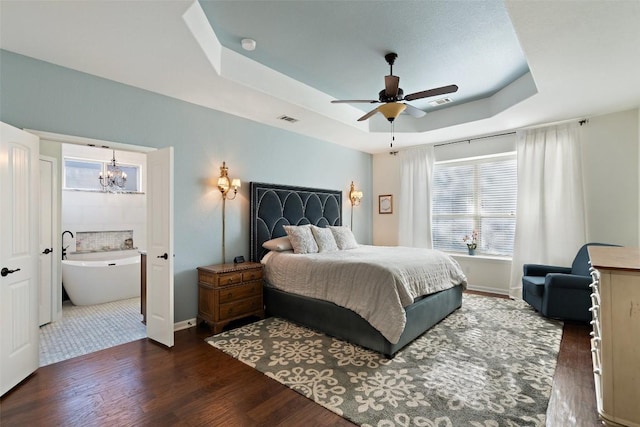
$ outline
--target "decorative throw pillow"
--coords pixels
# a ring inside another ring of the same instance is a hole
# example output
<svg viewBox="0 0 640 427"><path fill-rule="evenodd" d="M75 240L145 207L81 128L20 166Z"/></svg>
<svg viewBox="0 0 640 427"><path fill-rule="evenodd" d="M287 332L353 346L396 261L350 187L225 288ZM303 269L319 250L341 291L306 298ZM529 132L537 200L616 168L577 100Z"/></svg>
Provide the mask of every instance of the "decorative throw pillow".
<svg viewBox="0 0 640 427"><path fill-rule="evenodd" d="M287 234L293 248L294 253L298 254L317 253L318 251L318 247L311 231L311 225L305 225L301 226L283 226L285 231Z"/></svg>
<svg viewBox="0 0 640 427"><path fill-rule="evenodd" d="M290 239L286 236L281 237L272 239L264 242L262 245L264 248L273 251L285 251L293 249Z"/></svg>
<svg viewBox="0 0 640 427"><path fill-rule="evenodd" d="M338 247L332 232L329 228L322 228L312 225L311 230L317 244L319 252L328 252L337 251Z"/></svg>
<svg viewBox="0 0 640 427"><path fill-rule="evenodd" d="M340 250L353 249L358 247L358 244L352 232L349 228L342 226L330 226L328 227L333 234L338 247Z"/></svg>

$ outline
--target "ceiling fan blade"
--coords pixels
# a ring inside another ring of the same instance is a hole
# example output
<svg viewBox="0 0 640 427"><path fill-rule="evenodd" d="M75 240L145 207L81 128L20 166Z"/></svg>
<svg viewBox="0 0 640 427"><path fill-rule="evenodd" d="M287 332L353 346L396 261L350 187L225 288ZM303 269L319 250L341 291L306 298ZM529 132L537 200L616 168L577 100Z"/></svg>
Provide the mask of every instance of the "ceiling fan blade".
<svg viewBox="0 0 640 427"><path fill-rule="evenodd" d="M378 100L332 100L331 103L376 103L381 102Z"/></svg>
<svg viewBox="0 0 640 427"><path fill-rule="evenodd" d="M459 89L457 85L449 85L441 87L427 90L410 94L405 96L403 100L409 101L429 97L441 95L455 92Z"/></svg>
<svg viewBox="0 0 640 427"><path fill-rule="evenodd" d="M375 108L358 119L358 121L362 121L366 120L378 112L378 108Z"/></svg>
<svg viewBox="0 0 640 427"><path fill-rule="evenodd" d="M388 97L394 97L398 94L399 82L399 77L397 76L392 75L389 75L385 76L385 92Z"/></svg>
<svg viewBox="0 0 640 427"><path fill-rule="evenodd" d="M409 104L403 104L406 105L406 109L403 111L413 117L420 118L425 116L426 114L427 113L422 110L417 108Z"/></svg>

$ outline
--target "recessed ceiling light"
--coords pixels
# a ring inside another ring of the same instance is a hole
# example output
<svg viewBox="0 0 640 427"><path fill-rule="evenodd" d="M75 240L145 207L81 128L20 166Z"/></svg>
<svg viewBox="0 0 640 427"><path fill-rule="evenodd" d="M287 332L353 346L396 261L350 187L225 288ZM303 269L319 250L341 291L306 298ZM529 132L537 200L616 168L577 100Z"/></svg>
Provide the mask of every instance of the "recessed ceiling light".
<svg viewBox="0 0 640 427"><path fill-rule="evenodd" d="M241 42L242 48L248 51L252 51L255 50L256 46L256 41L252 39L246 38L244 39L242 39Z"/></svg>

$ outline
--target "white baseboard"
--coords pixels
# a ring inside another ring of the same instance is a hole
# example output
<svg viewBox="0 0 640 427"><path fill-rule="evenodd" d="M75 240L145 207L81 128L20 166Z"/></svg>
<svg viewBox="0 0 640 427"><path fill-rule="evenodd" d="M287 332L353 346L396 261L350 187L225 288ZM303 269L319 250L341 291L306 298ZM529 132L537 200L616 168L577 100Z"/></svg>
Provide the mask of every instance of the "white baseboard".
<svg viewBox="0 0 640 427"><path fill-rule="evenodd" d="M174 324L174 331L178 331L196 326L196 318L191 318L193 319L188 319Z"/></svg>
<svg viewBox="0 0 640 427"><path fill-rule="evenodd" d="M477 291L492 293L501 295L505 295L509 296L509 291L502 288L495 288L482 286L474 285L469 285L468 284L467 289Z"/></svg>

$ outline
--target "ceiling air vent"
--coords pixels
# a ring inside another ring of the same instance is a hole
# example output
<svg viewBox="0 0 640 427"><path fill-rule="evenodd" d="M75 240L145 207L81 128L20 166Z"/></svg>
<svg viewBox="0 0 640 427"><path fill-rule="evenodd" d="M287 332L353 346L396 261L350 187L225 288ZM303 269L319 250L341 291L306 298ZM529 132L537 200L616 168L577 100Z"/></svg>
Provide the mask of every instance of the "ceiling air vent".
<svg viewBox="0 0 640 427"><path fill-rule="evenodd" d="M281 115L283 116L278 117L278 119L292 123L298 122L299 120L292 117L285 115Z"/></svg>
<svg viewBox="0 0 640 427"><path fill-rule="evenodd" d="M445 98L441 98L430 102L428 103L432 106L439 106L452 102L452 99L447 97Z"/></svg>

